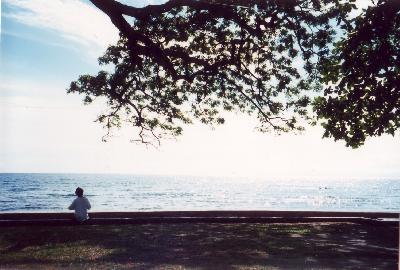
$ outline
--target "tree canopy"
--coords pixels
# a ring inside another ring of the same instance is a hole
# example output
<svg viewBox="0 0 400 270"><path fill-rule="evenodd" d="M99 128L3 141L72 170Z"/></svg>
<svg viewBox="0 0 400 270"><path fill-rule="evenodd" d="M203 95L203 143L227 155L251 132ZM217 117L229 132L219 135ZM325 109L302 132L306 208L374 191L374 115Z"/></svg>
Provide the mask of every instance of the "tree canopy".
<svg viewBox="0 0 400 270"><path fill-rule="evenodd" d="M260 131L274 130L278 132L302 130L306 123L321 123L325 130L324 136L345 140L348 146L358 147L367 137L389 133L393 134L400 124L400 81L399 68L400 2L395 0L380 0L354 18L356 7L353 0L170 0L158 5L149 5L141 8L129 6L113 0L90 0L93 4L106 14L120 31L120 39L117 44L110 46L99 60L100 65L112 66L112 72L102 71L95 75L83 75L71 84L67 92L84 94L84 104L92 103L97 98L105 98L108 110L97 118L108 130L107 137L113 128L129 123L138 129L138 141L145 143L157 143L166 136L176 136L182 134L182 126L197 119L206 124L216 125L224 123L223 111L240 111L257 117Z"/></svg>
<svg viewBox="0 0 400 270"><path fill-rule="evenodd" d="M325 129L324 137L331 137L345 140L348 146L359 147L368 136L378 136L384 133L388 133L394 135L396 130L400 127L400 1L394 0L392 1L380 1L374 6L368 8L363 14L352 21L352 27L350 33L336 43L331 55L321 62L321 81L324 85L324 96L315 99L314 108L318 118L323 119L322 125Z"/></svg>

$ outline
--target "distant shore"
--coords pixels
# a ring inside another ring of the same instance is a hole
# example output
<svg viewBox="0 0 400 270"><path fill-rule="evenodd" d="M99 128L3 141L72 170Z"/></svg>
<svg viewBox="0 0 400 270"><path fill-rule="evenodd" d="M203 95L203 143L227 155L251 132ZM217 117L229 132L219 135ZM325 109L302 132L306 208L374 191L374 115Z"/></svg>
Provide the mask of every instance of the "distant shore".
<svg viewBox="0 0 400 270"><path fill-rule="evenodd" d="M387 225L380 226L347 222L312 222L308 223L234 223L220 224L216 223L146 224L67 226L10 226L0 230L0 269L211 269L397 269L398 243L398 226Z"/></svg>

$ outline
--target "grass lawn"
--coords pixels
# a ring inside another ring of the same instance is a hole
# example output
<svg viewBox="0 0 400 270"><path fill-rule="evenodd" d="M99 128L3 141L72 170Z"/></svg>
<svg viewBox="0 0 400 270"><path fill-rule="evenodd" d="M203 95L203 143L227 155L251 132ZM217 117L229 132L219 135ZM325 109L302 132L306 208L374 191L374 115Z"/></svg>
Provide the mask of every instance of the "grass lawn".
<svg viewBox="0 0 400 270"><path fill-rule="evenodd" d="M271 224L192 224L107 225L14 227L0 227L0 269L397 269L398 247L398 227L378 226L344 223Z"/></svg>

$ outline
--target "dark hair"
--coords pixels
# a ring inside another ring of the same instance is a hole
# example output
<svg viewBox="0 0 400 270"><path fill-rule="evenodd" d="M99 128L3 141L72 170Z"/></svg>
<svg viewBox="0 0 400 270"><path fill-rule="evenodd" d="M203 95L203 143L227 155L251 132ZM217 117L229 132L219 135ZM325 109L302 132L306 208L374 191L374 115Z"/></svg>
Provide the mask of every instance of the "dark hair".
<svg viewBox="0 0 400 270"><path fill-rule="evenodd" d="M82 197L83 196L83 192L84 192L82 188L78 187L78 189L77 187L75 193L78 197Z"/></svg>

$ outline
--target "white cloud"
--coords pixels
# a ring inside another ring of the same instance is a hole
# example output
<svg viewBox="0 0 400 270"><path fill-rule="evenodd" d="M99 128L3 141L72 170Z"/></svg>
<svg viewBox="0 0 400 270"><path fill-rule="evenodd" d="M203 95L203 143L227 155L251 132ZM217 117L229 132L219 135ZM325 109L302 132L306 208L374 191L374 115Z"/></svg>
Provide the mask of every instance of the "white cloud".
<svg viewBox="0 0 400 270"><path fill-rule="evenodd" d="M107 16L95 7L77 0L5 0L5 3L14 8L9 12L2 15L24 24L31 26L56 31L62 37L68 40L81 45L91 54L97 56L104 51L107 46L114 43L118 40L118 31L113 25Z"/></svg>
<svg viewBox="0 0 400 270"><path fill-rule="evenodd" d="M92 5L78 0L4 0L5 3L14 8L12 12L6 13L2 15L27 25L55 31L64 38L76 44L77 43L84 47L91 56L98 57L105 49L110 44L115 43L118 39L118 31L113 25L108 17L102 12ZM134 5L142 6L150 4L157 4L164 3L166 0L144 0L140 1L136 1ZM364 8L371 4L371 0L357 0L357 7ZM132 4L131 2L125 1L120 1L124 3Z"/></svg>

